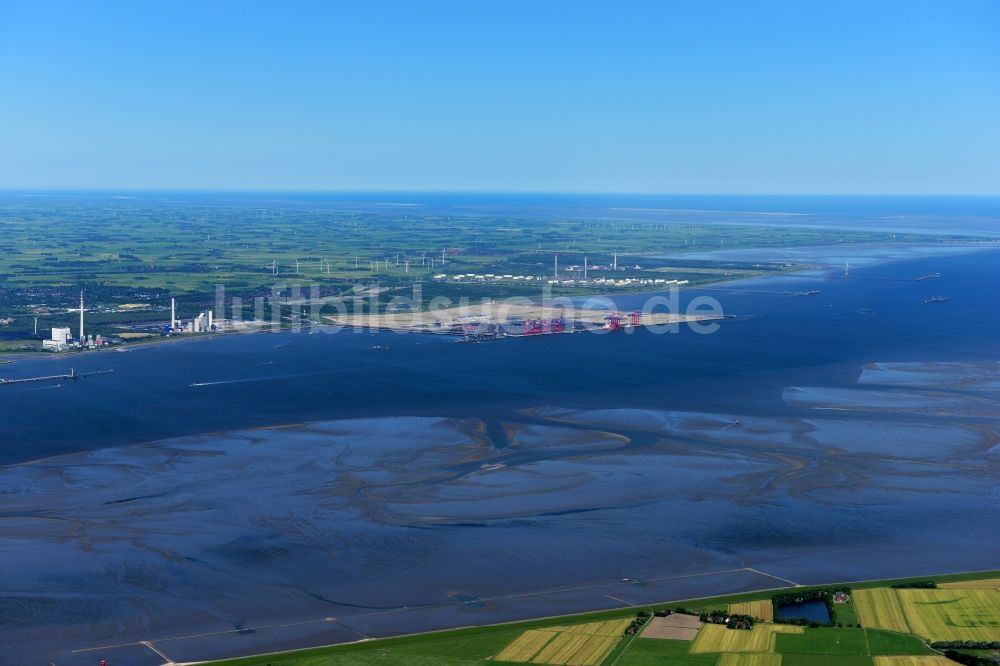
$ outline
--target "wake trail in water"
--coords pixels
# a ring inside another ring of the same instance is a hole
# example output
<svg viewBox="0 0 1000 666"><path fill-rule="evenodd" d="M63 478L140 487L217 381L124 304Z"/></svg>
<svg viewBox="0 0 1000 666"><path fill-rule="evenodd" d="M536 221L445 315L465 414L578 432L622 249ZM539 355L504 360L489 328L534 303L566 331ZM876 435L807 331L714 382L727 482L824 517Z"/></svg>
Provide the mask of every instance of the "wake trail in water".
<svg viewBox="0 0 1000 666"><path fill-rule="evenodd" d="M335 374L335 372L316 372L312 373L306 373L279 375L274 375L240 379L233 379L203 382L192 382L189 387L202 387L232 384L246 383L266 381L271 381L294 378Z"/></svg>

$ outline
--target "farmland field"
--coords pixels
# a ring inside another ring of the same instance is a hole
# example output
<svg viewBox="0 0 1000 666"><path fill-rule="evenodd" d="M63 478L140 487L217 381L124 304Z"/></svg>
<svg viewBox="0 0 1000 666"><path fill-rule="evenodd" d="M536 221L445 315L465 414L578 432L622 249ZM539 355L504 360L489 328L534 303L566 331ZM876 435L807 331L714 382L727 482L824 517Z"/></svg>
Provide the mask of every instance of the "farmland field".
<svg viewBox="0 0 1000 666"><path fill-rule="evenodd" d="M558 634L553 631L529 630L526 631L497 655L496 659L500 661L517 662L528 662L550 641Z"/></svg>
<svg viewBox="0 0 1000 666"><path fill-rule="evenodd" d="M597 622L553 627L552 630L568 633L582 634L607 637L620 637L629 623L629 620L619 620L615 621Z"/></svg>
<svg viewBox="0 0 1000 666"><path fill-rule="evenodd" d="M722 625L709 624L702 627L692 645L691 653L756 652L774 652L775 638L778 633L800 634L805 632L804 627L789 625L756 624L751 630L739 630L729 629Z"/></svg>
<svg viewBox="0 0 1000 666"><path fill-rule="evenodd" d="M989 578L980 580L949 582L943 583L938 586L941 589L975 589L979 588L992 589L1000 589L1000 578Z"/></svg>
<svg viewBox="0 0 1000 666"><path fill-rule="evenodd" d="M639 640L633 641L622 655L616 666L662 666L666 663L670 666L716 666L719 656L715 654L689 654L690 641L661 639L663 640Z"/></svg>
<svg viewBox="0 0 1000 666"><path fill-rule="evenodd" d="M873 666L872 657L866 656L844 656L784 654L782 658L781 666Z"/></svg>
<svg viewBox="0 0 1000 666"><path fill-rule="evenodd" d="M496 655L495 660L508 662L584 666L592 666L601 662L620 639L630 620L623 619L603 622L596 622L574 625L563 625L550 627L544 630L528 629Z"/></svg>
<svg viewBox="0 0 1000 666"><path fill-rule="evenodd" d="M749 615L762 621L769 622L773 621L773 602L769 599L738 603L729 605L729 613L734 614Z"/></svg>
<svg viewBox="0 0 1000 666"><path fill-rule="evenodd" d="M873 588L875 589L855 590L853 599L861 625L865 627L884 629L905 633L910 633L910 629L894 589L887 588Z"/></svg>
<svg viewBox="0 0 1000 666"><path fill-rule="evenodd" d="M850 655L863 656L869 653L864 630L844 628L822 627L820 628L811 628L801 634L783 634L776 637L775 650L782 653L838 655Z"/></svg>
<svg viewBox="0 0 1000 666"><path fill-rule="evenodd" d="M867 639L869 654L874 655L922 655L933 654L923 641L912 635L873 629L865 629Z"/></svg>
<svg viewBox="0 0 1000 666"><path fill-rule="evenodd" d="M545 664L571 664L590 665L600 663L613 646L617 639L594 636L589 636L585 634L560 633L550 642L532 659L532 663Z"/></svg>
<svg viewBox="0 0 1000 666"><path fill-rule="evenodd" d="M982 588L958 590L924 589L901 589L896 592L912 633L932 641L943 640L1000 641L1000 591Z"/></svg>
<svg viewBox="0 0 1000 666"><path fill-rule="evenodd" d="M942 656L881 656L875 657L875 666L954 666L954 662Z"/></svg>
<svg viewBox="0 0 1000 666"><path fill-rule="evenodd" d="M756 653L758 654L742 654L728 653L720 656L717 666L781 666L782 662L782 656L778 654Z"/></svg>

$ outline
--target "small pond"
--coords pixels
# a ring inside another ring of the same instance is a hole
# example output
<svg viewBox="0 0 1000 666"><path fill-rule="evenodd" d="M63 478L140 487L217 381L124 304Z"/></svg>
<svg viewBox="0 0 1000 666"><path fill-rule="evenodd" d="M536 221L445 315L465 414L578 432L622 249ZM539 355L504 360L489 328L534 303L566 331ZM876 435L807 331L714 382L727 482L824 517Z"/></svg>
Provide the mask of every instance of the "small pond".
<svg viewBox="0 0 1000 666"><path fill-rule="evenodd" d="M826 605L824 601L816 599L795 603L779 606L776 610L776 618L785 620L802 618L812 622L823 624L830 623L830 618L829 613Z"/></svg>

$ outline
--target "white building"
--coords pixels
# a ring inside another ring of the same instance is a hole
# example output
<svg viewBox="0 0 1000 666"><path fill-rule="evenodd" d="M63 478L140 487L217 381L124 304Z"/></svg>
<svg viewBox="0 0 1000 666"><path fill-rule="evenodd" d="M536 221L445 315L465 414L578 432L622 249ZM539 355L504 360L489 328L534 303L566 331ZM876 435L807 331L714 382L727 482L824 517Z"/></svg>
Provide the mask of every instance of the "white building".
<svg viewBox="0 0 1000 666"><path fill-rule="evenodd" d="M43 341L42 345L44 350L58 351L62 351L66 349L68 345L68 341L71 333L70 328L67 327L63 328L53 328L51 331L51 338Z"/></svg>

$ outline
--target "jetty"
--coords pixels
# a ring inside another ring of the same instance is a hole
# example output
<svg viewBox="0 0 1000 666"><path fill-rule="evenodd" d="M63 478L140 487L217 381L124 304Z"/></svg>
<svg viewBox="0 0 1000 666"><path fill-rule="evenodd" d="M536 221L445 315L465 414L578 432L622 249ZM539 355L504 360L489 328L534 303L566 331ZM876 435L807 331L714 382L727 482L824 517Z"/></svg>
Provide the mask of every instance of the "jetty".
<svg viewBox="0 0 1000 666"><path fill-rule="evenodd" d="M75 380L90 376L113 373L114 369L77 373L73 367L69 372L70 373L35 377L12 379L0 378L0 384L4 385L13 384L18 384L45 381L56 381Z"/></svg>

